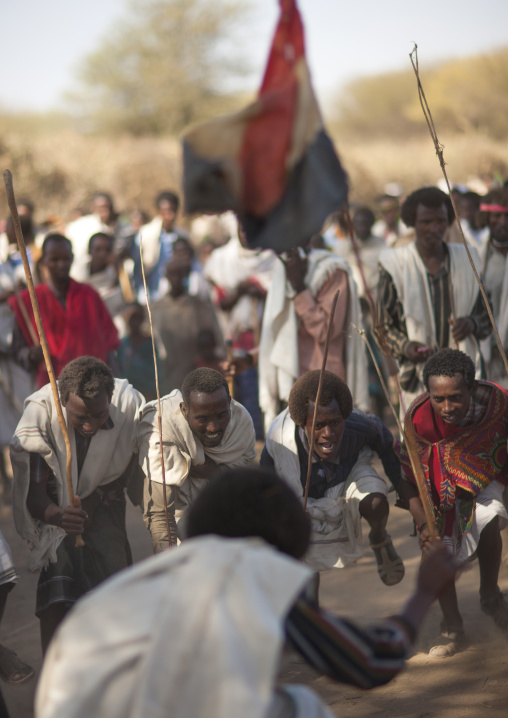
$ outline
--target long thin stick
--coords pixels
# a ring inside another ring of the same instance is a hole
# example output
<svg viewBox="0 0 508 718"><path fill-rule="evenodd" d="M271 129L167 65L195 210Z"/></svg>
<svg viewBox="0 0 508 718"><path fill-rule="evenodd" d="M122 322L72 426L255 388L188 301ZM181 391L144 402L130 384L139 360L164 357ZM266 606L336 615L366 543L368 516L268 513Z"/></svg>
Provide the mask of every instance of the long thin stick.
<svg viewBox="0 0 508 718"><path fill-rule="evenodd" d="M315 429L320 398L321 398L322 385L325 371L331 334L333 326L333 320L338 298L340 294L340 290L336 290L332 301L324 349L323 357L315 403L312 426L310 440L307 473L304 496L303 507L305 509L307 504L312 467L312 459L315 441Z"/></svg>
<svg viewBox="0 0 508 718"><path fill-rule="evenodd" d="M22 316L34 346L40 345L39 338L35 330L34 329L31 321L26 307L22 300L18 291L14 291L17 305Z"/></svg>
<svg viewBox="0 0 508 718"><path fill-rule="evenodd" d="M162 477L164 509L166 525L168 536L168 544L171 549L172 543L167 504L167 495L165 469L163 447L161 403L160 397L158 371L153 327L145 274L143 255L143 246L142 237L140 233L140 254L142 274L151 335L154 364L158 414L158 424L160 448L160 456Z"/></svg>
<svg viewBox="0 0 508 718"><path fill-rule="evenodd" d="M418 61L417 46L416 42L412 51L409 56L416 76L420 103L439 161L446 183L453 208L462 240L464 246L485 304L490 321L492 325L499 351L503 361L506 373L508 374L508 360L497 329L487 295L471 255L468 244L461 225L445 167L444 152L444 146L439 142L433 120L420 79Z"/></svg>
<svg viewBox="0 0 508 718"><path fill-rule="evenodd" d="M44 358L45 364L52 390L59 423L63 435L66 451L66 474L68 494L70 506L74 507L74 493L72 483L72 457L70 440L61 404L45 333L43 327L29 263L15 199L12 174L9 170L4 170L3 175L7 198L14 226L17 241L22 260L35 321ZM76 538L76 546L84 546L83 538L79 534Z"/></svg>
<svg viewBox="0 0 508 718"><path fill-rule="evenodd" d="M429 532L432 537L437 537L438 534L433 511L431 499L428 490L422 465L418 453L414 433L408 412L406 415L405 428L403 428L398 415L390 399L389 392L374 353L366 335L365 330L354 327L364 340L375 367L388 403L395 418L400 434L404 439L413 472L415 477L420 498L424 512Z"/></svg>

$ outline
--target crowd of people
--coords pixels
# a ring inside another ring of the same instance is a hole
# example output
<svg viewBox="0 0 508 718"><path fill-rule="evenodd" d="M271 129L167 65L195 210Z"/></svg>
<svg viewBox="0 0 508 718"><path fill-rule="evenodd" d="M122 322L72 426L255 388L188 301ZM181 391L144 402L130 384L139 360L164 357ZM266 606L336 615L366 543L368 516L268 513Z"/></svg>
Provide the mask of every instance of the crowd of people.
<svg viewBox="0 0 508 718"><path fill-rule="evenodd" d="M36 702L36 718L161 715L226 717L237 713L262 718L332 715L304 686L275 686L277 659L284 639L316 669L337 680L369 689L392 679L402 668L429 606L438 598L442 611L441 634L429 654L450 658L468 644L453 578L462 562L479 559L481 608L502 631L508 631L508 607L498 586L502 547L501 531L508 523L503 491L508 482L508 384L503 347L508 349L508 187L493 187L484 197L463 188L454 191L460 227L449 195L436 187L422 187L402 199L389 193L379 196L376 209L358 204L337 212L307 244L283 253L248 248L241 226L231 213L178 225L179 197L173 190L157 194L153 219L139 211L119 215L109 194L97 192L90 210L64 226L37 226L30 201L17 202L41 315L71 442L74 499L70 503L66 480L66 450L11 219L0 236L0 464L4 501L11 495L15 527L30 549L29 568L40 573L36 601L44 660ZM362 527L364 519L380 582L394 587L404 579L405 567L387 530L391 490L416 531L423 559L415 593L400 613L366 630L330 614L319 606L319 571L348 566L363 556ZM126 495L142 512L156 556L133 567L125 520ZM0 643L0 678L16 686L32 679L34 670ZM0 533L0 622L8 595L18 578L7 543ZM388 404L397 405L405 433L394 432ZM480 289L472 265L485 283L487 302ZM234 671L236 686L226 679Z"/></svg>

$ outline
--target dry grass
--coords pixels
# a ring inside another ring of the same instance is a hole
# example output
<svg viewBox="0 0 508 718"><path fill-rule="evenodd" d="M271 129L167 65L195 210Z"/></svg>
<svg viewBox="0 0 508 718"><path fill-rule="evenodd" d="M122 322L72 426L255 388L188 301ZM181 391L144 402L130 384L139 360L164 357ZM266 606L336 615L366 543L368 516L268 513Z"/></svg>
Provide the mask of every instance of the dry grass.
<svg viewBox="0 0 508 718"><path fill-rule="evenodd" d="M105 190L112 193L120 211L138 207L151 212L154 195L163 188L180 188L181 161L178 141L173 138L135 138L128 136L109 138L87 135L70 128L31 132L2 127L0 122L0 155L2 169L9 168L13 172L17 196L29 196L35 202L39 221L51 213L67 219L73 209L85 205L95 190ZM398 181L407 192L423 184L435 183L442 177L430 138L424 137L397 141L335 138L343 162L351 178L352 198L370 203L388 181ZM488 174L508 176L508 146L484 136L463 134L439 138L445 143L445 155L451 182L466 182L470 176ZM0 193L0 216L6 216L7 208L4 193Z"/></svg>

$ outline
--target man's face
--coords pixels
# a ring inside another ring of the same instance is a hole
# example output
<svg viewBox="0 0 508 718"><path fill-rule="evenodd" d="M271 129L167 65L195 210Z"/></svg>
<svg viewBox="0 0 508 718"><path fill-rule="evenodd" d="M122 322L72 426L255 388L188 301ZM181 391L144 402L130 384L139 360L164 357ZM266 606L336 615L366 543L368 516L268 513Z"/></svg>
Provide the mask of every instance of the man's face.
<svg viewBox="0 0 508 718"><path fill-rule="evenodd" d="M106 224L110 221L112 213L112 207L107 197L99 196L94 198L92 210L94 214L98 215L101 221Z"/></svg>
<svg viewBox="0 0 508 718"><path fill-rule="evenodd" d="M43 257L43 263L47 269L51 280L57 284L68 279L73 259L72 251L70 246L67 242L61 241L51 241L46 245Z"/></svg>
<svg viewBox="0 0 508 718"><path fill-rule="evenodd" d="M112 255L111 244L105 237L99 236L94 239L90 248L90 255L94 261L95 266L99 269L106 267L110 260Z"/></svg>
<svg viewBox="0 0 508 718"><path fill-rule="evenodd" d="M158 212L162 219L163 228L167 231L171 231L173 227L176 216L176 211L174 205L170 201L166 200L161 200L158 205Z"/></svg>
<svg viewBox="0 0 508 718"><path fill-rule="evenodd" d="M359 239L363 241L368 239L370 236L372 225L370 217L366 214L362 212L357 212L354 216L353 223L355 232Z"/></svg>
<svg viewBox="0 0 508 718"><path fill-rule="evenodd" d="M492 238L498 242L504 244L508 244L508 212L490 212L489 217L489 225Z"/></svg>
<svg viewBox="0 0 508 718"><path fill-rule="evenodd" d="M427 207L419 203L417 208L415 225L416 241L419 246L429 250L437 249L442 242L446 231L448 228L448 212L444 203L438 208Z"/></svg>
<svg viewBox="0 0 508 718"><path fill-rule="evenodd" d="M231 409L230 405L231 399L225 388L222 387L209 394L198 392L191 392L188 407L182 402L180 406L183 415L186 419L191 429L205 447L214 447L220 444L231 418Z"/></svg>
<svg viewBox="0 0 508 718"><path fill-rule="evenodd" d="M104 391L93 399L83 399L70 392L66 405L67 416L69 421L76 431L83 436L90 437L95 435L107 420L109 417L109 407L110 403L107 393Z"/></svg>
<svg viewBox="0 0 508 718"><path fill-rule="evenodd" d="M330 461L336 459L339 452L341 439L345 428L345 422L336 399L334 399L329 405L318 407L315 431L314 436L314 451L319 458ZM305 432L310 445L311 435L315 403L309 401Z"/></svg>
<svg viewBox="0 0 508 718"><path fill-rule="evenodd" d="M454 377L440 376L431 376L429 379L429 390L431 405L436 414L448 425L456 425L461 422L468 410L470 403L472 392L467 386L463 374L456 373Z"/></svg>

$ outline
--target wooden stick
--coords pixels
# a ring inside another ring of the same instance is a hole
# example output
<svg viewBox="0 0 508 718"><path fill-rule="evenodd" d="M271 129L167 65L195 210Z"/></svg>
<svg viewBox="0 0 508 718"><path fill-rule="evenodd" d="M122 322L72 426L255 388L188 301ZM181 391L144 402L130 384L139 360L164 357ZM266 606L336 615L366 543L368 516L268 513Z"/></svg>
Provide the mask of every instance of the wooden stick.
<svg viewBox="0 0 508 718"><path fill-rule="evenodd" d="M172 541L167 505L167 494L163 446L162 423L161 401L160 397L158 371L156 354L154 333L153 329L151 312L146 281L143 256L143 247L142 236L140 233L140 254L142 274L151 335L156 386L158 421L158 425L160 448L160 455L162 479L164 509L169 548L173 546Z"/></svg>
<svg viewBox="0 0 508 718"><path fill-rule="evenodd" d="M341 291L337 290L334 295L331 306L323 355L323 359L319 379L318 387L316 395L309 449L307 473L304 496L303 508L306 509L310 484L312 465L312 458L315 441L315 429L319 404L321 396L322 386L327 359L331 334L333 326L333 319L338 299Z"/></svg>
<svg viewBox="0 0 508 718"><path fill-rule="evenodd" d="M130 281L124 265L123 261L120 261L118 268L118 274L119 282L122 293L124 299L127 303L131 303L135 301L135 298Z"/></svg>
<svg viewBox="0 0 508 718"><path fill-rule="evenodd" d="M417 81L419 98L422 109L446 183L450 198L461 237L464 246L486 307L490 321L492 325L498 348L503 361L506 373L508 374L508 360L497 329L486 292L471 255L468 244L461 225L445 167L444 152L444 147L439 141L432 117L420 79L417 50L416 42L412 51L409 55Z"/></svg>
<svg viewBox="0 0 508 718"><path fill-rule="evenodd" d="M413 427L408 413L406 413L405 422L405 429L403 428L398 415L390 399L389 392L374 353L366 335L365 330L354 327L362 337L370 354L375 367L390 408L395 418L400 434L404 439L413 472L415 477L420 498L425 515L429 532L432 537L437 537L438 535L431 498L427 486L423 469L418 452Z"/></svg>
<svg viewBox="0 0 508 718"><path fill-rule="evenodd" d="M228 366L230 366L232 361L233 355L233 346L232 348L233 343L231 339L227 339L225 342L226 347L227 357L226 356ZM227 379L228 387L231 398L234 398L234 376L228 373Z"/></svg>
<svg viewBox="0 0 508 718"><path fill-rule="evenodd" d="M24 303L21 299L19 292L15 290L14 295L15 293L16 302L27 328L34 346L40 346L39 337L34 329L31 321L26 307Z"/></svg>
<svg viewBox="0 0 508 718"><path fill-rule="evenodd" d="M47 371L51 386L58 418L64 440L66 451L66 474L68 495L70 506L74 507L74 493L72 483L72 459L71 446L67 427L63 413L50 355L41 317L30 268L15 199L12 174L9 170L5 170L3 175L7 198L14 226L17 241L22 260L35 321ZM82 538L79 534L76 538L76 546L80 547L85 545Z"/></svg>

